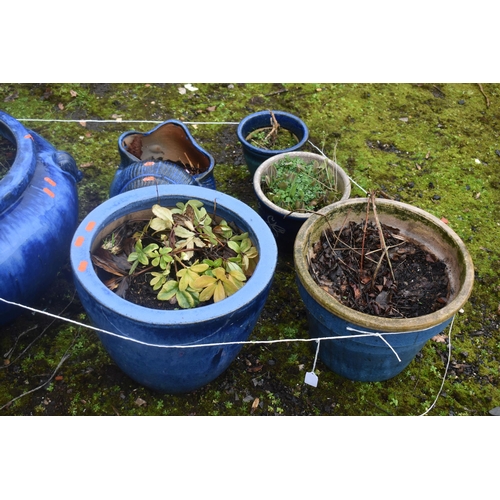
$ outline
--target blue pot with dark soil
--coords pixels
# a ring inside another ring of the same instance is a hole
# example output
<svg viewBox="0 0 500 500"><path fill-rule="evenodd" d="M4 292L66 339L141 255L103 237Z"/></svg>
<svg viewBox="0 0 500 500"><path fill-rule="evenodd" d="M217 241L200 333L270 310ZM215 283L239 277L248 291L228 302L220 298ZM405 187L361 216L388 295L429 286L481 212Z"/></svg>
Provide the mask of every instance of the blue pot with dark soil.
<svg viewBox="0 0 500 500"><path fill-rule="evenodd" d="M18 121L4 112L0 111L0 246L2 250L0 256L0 297L8 301L25 305L33 305L50 285L64 262L68 259L70 243L78 222L78 199L76 183L83 177L72 156L66 152L55 149L52 145L32 130L27 129ZM5 324L15 319L23 310L16 306L0 301L0 324Z"/></svg>
<svg viewBox="0 0 500 500"><path fill-rule="evenodd" d="M407 367L430 339L444 330L467 301L472 291L474 276L474 266L466 246L455 232L436 217L416 207L404 203L382 199L376 200L377 219L380 223L397 231L399 240L415 242L446 265L446 274L448 278L448 296L443 307L432 312L414 317L386 317L368 314L356 310L344 304L325 289L327 276L318 282L310 273L310 261L315 258L313 249L326 229L334 231L347 227L350 223L365 220L374 223L376 219L373 213L367 213L367 199L350 199L325 208L313 215L304 223L296 237L294 248L294 261L299 292L307 310L310 338L329 338L320 342L319 357L332 371L351 380L364 381L383 381L396 376ZM399 285L404 291L408 283ZM345 295L351 293L346 285ZM412 279L417 279L416 273Z"/></svg>
<svg viewBox="0 0 500 500"><path fill-rule="evenodd" d="M110 188L110 196L114 196L132 189L151 185L184 184L198 185L212 189L216 188L214 173L215 162L213 157L195 141L188 129L182 122L175 120L168 120L146 133L127 131L118 138L118 148L121 161Z"/></svg>
<svg viewBox="0 0 500 500"><path fill-rule="evenodd" d="M260 164L269 158L276 155L300 150L308 140L309 132L305 123L299 117L287 112L275 110L271 111L260 111L246 116L239 124L237 130L237 137L242 146L245 161L252 177ZM273 137L273 124L275 124L275 134Z"/></svg>
<svg viewBox="0 0 500 500"><path fill-rule="evenodd" d="M243 342L248 339L265 304L272 282L277 261L277 247L270 229L253 209L242 202L223 193L203 187L177 184L153 186L123 193L109 199L92 211L79 225L71 246L71 263L76 289L92 323L101 330L97 333L108 354L126 374L140 384L160 392L173 394L191 392L213 381L225 371L241 350ZM240 290L218 302L190 309L163 310L141 306L122 298L104 284L94 269L91 257L93 251L101 244L102 238L130 219L149 220L152 206L157 203L164 207L175 207L178 202L185 203L191 199L200 200L209 212L212 207L216 214L248 233L259 253L259 260L251 276Z"/></svg>

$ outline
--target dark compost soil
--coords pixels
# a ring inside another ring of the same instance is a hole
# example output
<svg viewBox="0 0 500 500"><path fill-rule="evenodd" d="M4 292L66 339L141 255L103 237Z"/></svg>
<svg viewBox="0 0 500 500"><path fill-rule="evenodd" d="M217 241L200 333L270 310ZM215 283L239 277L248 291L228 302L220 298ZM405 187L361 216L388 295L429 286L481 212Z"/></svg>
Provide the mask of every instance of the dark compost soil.
<svg viewBox="0 0 500 500"><path fill-rule="evenodd" d="M445 264L418 244L400 236L398 230L381 224L390 261L385 257L381 259L382 252L378 228L374 223L351 222L338 232L327 229L313 248L314 255L310 261L310 274L320 286L343 304L357 311L372 315L393 318L407 318L416 317L431 313L443 307L447 302L449 295L449 282Z"/></svg>

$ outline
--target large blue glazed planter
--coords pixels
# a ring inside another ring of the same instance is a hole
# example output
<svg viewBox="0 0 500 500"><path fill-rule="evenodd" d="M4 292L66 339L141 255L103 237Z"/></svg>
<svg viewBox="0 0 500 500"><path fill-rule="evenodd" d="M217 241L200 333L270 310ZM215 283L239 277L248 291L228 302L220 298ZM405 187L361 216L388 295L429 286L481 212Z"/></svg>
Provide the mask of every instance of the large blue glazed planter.
<svg viewBox="0 0 500 500"><path fill-rule="evenodd" d="M301 228L296 239L294 249L294 261L299 292L308 312L310 338L347 337L320 341L319 356L326 366L336 373L351 380L364 381L383 381L396 376L406 368L429 339L441 332L448 326L453 317L469 298L473 286L474 272L472 260L464 244L455 232L433 215L407 204L383 199L376 200L377 211L380 223L399 229L400 235L420 244L446 263L450 286L450 296L447 304L438 311L418 317L403 319L385 318L361 313L343 305L319 286L309 274L308 258L312 247L327 226L337 230L350 221L360 222L366 218L366 199L351 199L333 206L327 207L311 217ZM370 332L377 336L362 336Z"/></svg>
<svg viewBox="0 0 500 500"><path fill-rule="evenodd" d="M286 149L277 150L266 149L257 147L247 140L249 134L259 129L270 127L271 123L271 111L260 111L249 115L242 119L237 128L237 137L242 146L245 161L250 172L253 176L259 165L269 158L276 155L299 150L304 146L308 139L309 133L307 126L300 118L290 113L276 110L272 110L274 115L281 128L288 130L297 138L297 143L293 146Z"/></svg>
<svg viewBox="0 0 500 500"><path fill-rule="evenodd" d="M322 162L326 161L332 171L332 175L336 180L337 189L340 195L340 199L337 203L349 199L351 191L351 184L349 178L343 169L333 161L314 153L304 152L293 152L289 153L283 153L269 158L258 167L253 178L253 189L258 201L258 211L261 216L266 222L272 231L277 243L280 252L285 253L292 253L295 239L298 232L305 221L310 217L310 213L291 212L282 208L271 201L265 194L262 188L263 180L272 168L275 163L286 157L297 157L302 159L307 162L313 161Z"/></svg>
<svg viewBox="0 0 500 500"><path fill-rule="evenodd" d="M99 338L111 357L124 372L140 384L160 392L174 394L191 392L211 382L224 372L240 351L243 344L222 345L188 348L192 345L247 341L263 308L271 286L277 261L277 247L269 228L255 211L237 199L211 189L188 185L161 185L127 192L109 199L91 212L78 227L71 246L71 263L76 289L89 318L96 327L119 336L98 332ZM217 303L192 309L167 311L146 308L127 301L108 289L97 276L91 261L91 250L101 242L102 237L134 213L151 214L151 206L157 203L168 207L190 199L201 200L208 211L215 206L217 215L235 223L241 229L248 232L259 252L259 261L253 274L239 291Z"/></svg>
<svg viewBox="0 0 500 500"><path fill-rule="evenodd" d="M121 161L110 188L110 196L115 196L126 191L151 185L166 184L193 184L212 189L216 188L214 173L215 162L213 157L195 141L185 124L176 120L167 120L150 131L145 133L130 131L121 134L118 140L118 149ZM186 170L178 165L190 167L192 174L188 174Z"/></svg>
<svg viewBox="0 0 500 500"><path fill-rule="evenodd" d="M19 121L0 110L0 135L15 146L15 158L7 173L0 181L0 290L0 297L11 302L32 305L48 287L69 255L70 242L78 222L78 198L76 184L82 176L72 156L65 152L57 150L49 143L33 131L26 129ZM23 310L16 306L0 302L0 324L5 324L14 320Z"/></svg>

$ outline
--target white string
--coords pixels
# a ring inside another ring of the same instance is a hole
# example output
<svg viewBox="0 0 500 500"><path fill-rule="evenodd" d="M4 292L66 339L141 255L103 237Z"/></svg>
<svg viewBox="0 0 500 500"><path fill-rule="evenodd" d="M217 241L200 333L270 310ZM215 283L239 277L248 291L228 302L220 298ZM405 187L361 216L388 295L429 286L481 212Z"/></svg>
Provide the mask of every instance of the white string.
<svg viewBox="0 0 500 500"><path fill-rule="evenodd" d="M12 305L20 307L33 312L38 313L86 328L106 334L111 336L150 347L164 348L168 348L172 349L177 348L182 349L230 345L249 344L268 344L288 342L318 342L322 340L338 340L377 336L381 335L378 333L365 332L355 335L324 337L301 339L300 338L292 339L259 340L251 341L236 341L213 343L181 345L172 345L152 344L92 326L67 318L62 317L51 313L33 308L25 305L10 301L0 297L0 301ZM388 332L383 335L395 335L409 333L407 332Z"/></svg>
<svg viewBox="0 0 500 500"><path fill-rule="evenodd" d="M317 347L313 364L312 371L314 373L317 361L319 351L320 347L320 341L318 338L317 343Z"/></svg>
<svg viewBox="0 0 500 500"><path fill-rule="evenodd" d="M146 120L124 120L119 118L111 120L89 119L48 119L18 118L17 121L30 122L52 122L75 123L81 123L79 124L88 123L148 123L157 124L164 123L164 121ZM183 121L180 123L191 125L238 125L240 122L193 122Z"/></svg>
<svg viewBox="0 0 500 500"><path fill-rule="evenodd" d="M448 357L447 364L445 370L440 388L432 405L423 413L418 416L424 416L436 405L437 401L440 396L446 379L449 367L451 360L451 353L452 348L451 345L451 334L454 322L455 316L454 315L450 324L448 332Z"/></svg>
<svg viewBox="0 0 500 500"><path fill-rule="evenodd" d="M381 333L376 333L372 334L380 338L383 342L387 344L387 345L393 352L397 358L400 363L402 361L401 360L399 356L392 346L389 343L382 335ZM369 332L368 332L350 327L346 327L346 330L353 331L360 333L371 333ZM411 332L401 332L404 333L413 333ZM386 336L387 333L382 334ZM426 330L421 330L424 331Z"/></svg>

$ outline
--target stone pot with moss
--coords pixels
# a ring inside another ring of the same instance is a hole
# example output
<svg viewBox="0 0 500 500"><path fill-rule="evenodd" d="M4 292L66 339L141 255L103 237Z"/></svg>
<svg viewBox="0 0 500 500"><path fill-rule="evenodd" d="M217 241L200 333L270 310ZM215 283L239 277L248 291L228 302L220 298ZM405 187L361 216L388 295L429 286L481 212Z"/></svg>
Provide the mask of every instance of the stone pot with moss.
<svg viewBox="0 0 500 500"><path fill-rule="evenodd" d="M245 161L252 177L260 164L269 158L281 154L300 150L307 142L309 135L308 127L299 117L287 112L275 110L267 110L253 113L242 119L237 128L237 137L242 146Z"/></svg>
<svg viewBox="0 0 500 500"><path fill-rule="evenodd" d="M71 247L71 264L78 295L106 350L119 367L135 381L157 391L173 394L191 392L211 382L224 372L235 358L250 335L265 304L273 278L277 260L277 249L272 233L256 212L241 201L211 189L192 185L159 185L125 192L109 199L92 211L77 228ZM126 288L119 290L113 284L125 268L135 274L138 264L144 265L139 274L147 277L147 282L157 290L158 296L168 308L149 307L129 301ZM234 262L242 262L233 250L243 246L243 238L251 240L253 266L250 276L235 282L231 277ZM230 242L202 261L191 261L195 252L210 240L216 244L226 236ZM122 227L138 227L132 237L118 242ZM98 272L104 268L112 274L105 282ZM229 227L240 235L239 239L224 234ZM206 225L199 229L209 218L219 223L212 228ZM151 229L154 243L144 240L144 234ZM125 259L121 251L131 245L132 250ZM102 260L103 249L110 249L111 255ZM192 227L192 212L198 219ZM100 261L100 266L94 266L96 256ZM219 261L229 265L223 269ZM215 265L218 271L209 271Z"/></svg>
<svg viewBox="0 0 500 500"><path fill-rule="evenodd" d="M329 338L320 342L319 356L326 366L336 373L349 379L360 381L383 381L396 376L408 366L427 341L444 330L467 301L472 291L474 276L473 262L464 243L453 230L433 215L411 205L386 199L375 199L375 209L368 208L368 199L352 199L324 208L304 223L297 236L294 247L294 261L299 292L308 312L310 338ZM431 294L434 279L445 283L444 293L431 300L428 313L410 317L405 310L421 306L420 300ZM361 223L372 232L365 237L349 238L347 244L341 239L353 226ZM345 304L349 299L375 307L379 314L368 314ZM394 244L376 242L379 227L381 232L380 242L388 240L388 236L394 235ZM346 261L346 255L365 256L358 261ZM375 249L366 252L370 238L375 238ZM425 256L418 264L414 257L421 251ZM318 274L316 265L320 262L326 271ZM336 290L332 285L337 279L340 285ZM382 262L387 272L380 273ZM431 273L423 273L427 267ZM398 276L407 276L404 281ZM387 265L388 258L393 264Z"/></svg>
<svg viewBox="0 0 500 500"><path fill-rule="evenodd" d="M272 231L280 250L284 252L292 252L296 235L303 223L316 211L326 206L346 200L350 197L351 187L349 178L343 169L333 161L318 154L306 152L293 152L279 154L268 159L257 168L253 180L253 188L258 201L258 212L268 225Z"/></svg>

